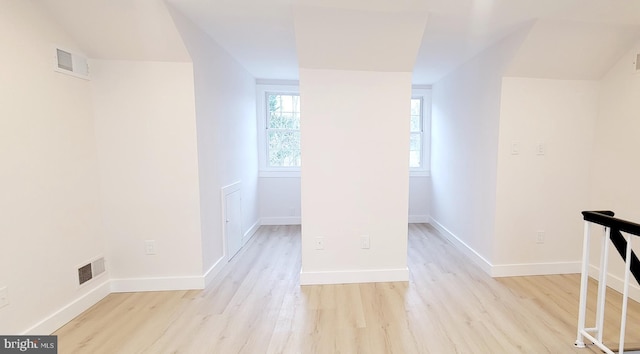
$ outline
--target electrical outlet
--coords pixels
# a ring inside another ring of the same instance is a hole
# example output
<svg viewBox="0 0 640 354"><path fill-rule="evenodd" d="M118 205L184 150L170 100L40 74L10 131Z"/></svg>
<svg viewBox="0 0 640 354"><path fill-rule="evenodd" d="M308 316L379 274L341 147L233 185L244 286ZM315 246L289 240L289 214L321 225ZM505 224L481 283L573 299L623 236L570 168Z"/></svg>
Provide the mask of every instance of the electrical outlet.
<svg viewBox="0 0 640 354"><path fill-rule="evenodd" d="M519 155L520 153L520 143L518 142L512 142L511 145L511 154L514 155Z"/></svg>
<svg viewBox="0 0 640 354"><path fill-rule="evenodd" d="M6 287L2 287L4 288L0 288L0 308L4 307L9 305L8 288Z"/></svg>
<svg viewBox="0 0 640 354"><path fill-rule="evenodd" d="M537 231L536 238L536 243L541 244L543 244L545 241L545 232L543 231Z"/></svg>
<svg viewBox="0 0 640 354"><path fill-rule="evenodd" d="M367 235L363 235L362 237L361 235L360 243L361 249L370 249L370 237Z"/></svg>
<svg viewBox="0 0 640 354"><path fill-rule="evenodd" d="M155 255L156 253L156 241L154 240L145 240L145 254L148 255Z"/></svg>
<svg viewBox="0 0 640 354"><path fill-rule="evenodd" d="M323 250L324 248L324 238L322 237L316 237L315 240L315 249L318 250Z"/></svg>

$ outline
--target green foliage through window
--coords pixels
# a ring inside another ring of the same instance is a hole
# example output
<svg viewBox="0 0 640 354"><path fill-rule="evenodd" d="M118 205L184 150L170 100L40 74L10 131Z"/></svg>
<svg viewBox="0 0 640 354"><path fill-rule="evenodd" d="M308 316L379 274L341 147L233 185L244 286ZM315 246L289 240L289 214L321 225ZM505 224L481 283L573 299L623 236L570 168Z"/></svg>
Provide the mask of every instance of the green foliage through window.
<svg viewBox="0 0 640 354"><path fill-rule="evenodd" d="M267 144L268 164L272 167L297 167L301 165L300 148L300 97L296 94L267 94Z"/></svg>

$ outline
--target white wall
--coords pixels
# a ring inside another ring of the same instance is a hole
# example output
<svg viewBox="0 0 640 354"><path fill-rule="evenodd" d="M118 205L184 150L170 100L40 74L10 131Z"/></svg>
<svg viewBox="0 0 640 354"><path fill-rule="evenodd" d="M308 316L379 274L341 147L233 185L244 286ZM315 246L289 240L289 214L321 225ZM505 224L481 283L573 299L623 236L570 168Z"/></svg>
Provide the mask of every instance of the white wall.
<svg viewBox="0 0 640 354"><path fill-rule="evenodd" d="M536 274L578 272L580 267L583 224L580 212L589 208L590 164L598 107L599 85L598 81L584 81L518 78L504 78L502 83L495 228L492 262L494 266L493 275ZM544 243L537 243L537 231L544 231ZM541 142L544 146L544 155L538 155L537 147ZM511 153L513 143L518 144L518 154Z"/></svg>
<svg viewBox="0 0 640 354"><path fill-rule="evenodd" d="M267 225L283 225L300 224L301 207L300 182L300 177L259 177L260 211L260 215L262 224ZM409 180L409 223L425 223L429 221L429 201L430 189L429 185L430 181L428 176L411 176Z"/></svg>
<svg viewBox="0 0 640 354"><path fill-rule="evenodd" d="M142 290L149 278L167 278L196 277L202 275L199 191L198 184L198 169L192 63L180 63L94 60L90 62L93 77L92 84L96 134L100 166L104 224L109 250L109 264L113 279L137 280L133 288L115 283L115 290ZM145 255L144 240L156 240L156 255ZM187 288L194 285L175 286Z"/></svg>
<svg viewBox="0 0 640 354"><path fill-rule="evenodd" d="M489 48L438 82L433 87L431 165L431 215L433 223L448 235L461 241L472 256L484 266L485 271L489 271L488 263L492 257L492 244L495 231L494 227L496 200L498 137L500 113L500 100L503 71L527 32L523 31L514 34Z"/></svg>
<svg viewBox="0 0 640 354"><path fill-rule="evenodd" d="M255 79L223 49L219 45L176 10L169 9L193 60L195 80L195 99L201 207L202 219L202 238L203 270L207 272L224 263L224 245L222 231L221 206L221 188L238 181L242 182L242 230L247 238L256 230L259 220L258 181L258 152L257 145Z"/></svg>
<svg viewBox="0 0 640 354"><path fill-rule="evenodd" d="M302 193L302 262L301 283L387 281L407 279L407 227L409 170L407 154L408 148L409 119L396 119L410 116L411 73L390 73L308 69L300 68L301 105L305 108L305 119L301 122L303 163L301 171ZM370 235L371 249L360 249L361 235ZM315 250L315 240L318 236L324 238L324 250ZM370 102L385 102L375 106Z"/></svg>
<svg viewBox="0 0 640 354"><path fill-rule="evenodd" d="M283 225L300 224L301 206L301 191L300 177L259 177L260 211L261 223L267 225Z"/></svg>
<svg viewBox="0 0 640 354"><path fill-rule="evenodd" d="M613 210L617 217L640 224L640 167L637 162L640 149L640 140L637 135L640 130L640 99L640 73L634 71L634 63L637 53L640 53L640 42L634 45L611 69L601 81L600 100L600 108L596 125L595 147L593 151L591 197L590 210ZM620 290L620 281L623 277L623 263L620 256L616 254L615 249L611 246L610 265L610 272L617 280L609 283ZM640 248L636 237L634 249L637 253ZM594 235L601 235L599 228L593 228ZM640 292L636 287L635 292L636 299L640 298ZM595 256L591 261L597 264ZM599 250L594 247L595 254Z"/></svg>
<svg viewBox="0 0 640 354"><path fill-rule="evenodd" d="M72 49L77 49L73 41L32 2L23 0L0 1L0 51L12 54L0 56L0 157L0 255L0 287L8 287L9 305L0 309L0 334L20 334L61 308L81 299L94 290L97 300L109 291L100 286L100 280L78 287L77 266L105 253L100 218L97 164L89 82L53 71L54 43ZM52 330L80 312L73 306L50 327L39 327L40 333Z"/></svg>
<svg viewBox="0 0 640 354"><path fill-rule="evenodd" d="M410 223L428 223L430 214L430 177L428 176L411 176L409 180L409 206L408 211Z"/></svg>
<svg viewBox="0 0 640 354"><path fill-rule="evenodd" d="M640 149L640 141L637 134L640 129L640 121L637 117L640 113L640 73L633 71L633 64L636 54L640 52L640 42L634 46L614 65L601 82L600 107L596 128L597 132L593 157L593 166L592 207L601 210L607 209L615 211L619 217L640 222L640 197L640 168L636 162L638 158L637 153Z"/></svg>

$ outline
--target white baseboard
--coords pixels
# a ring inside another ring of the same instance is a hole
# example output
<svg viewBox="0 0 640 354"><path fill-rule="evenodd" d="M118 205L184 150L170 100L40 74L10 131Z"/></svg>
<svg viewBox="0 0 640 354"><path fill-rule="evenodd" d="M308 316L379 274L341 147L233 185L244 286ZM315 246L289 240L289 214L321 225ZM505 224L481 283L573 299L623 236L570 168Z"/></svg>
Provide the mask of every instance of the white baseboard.
<svg viewBox="0 0 640 354"><path fill-rule="evenodd" d="M581 262L559 262L537 263L509 264L503 264L495 265L490 262L451 232L436 220L430 217L430 224L435 228L457 248L481 268L484 272L493 277L525 276L538 275L565 274L581 273Z"/></svg>
<svg viewBox="0 0 640 354"><path fill-rule="evenodd" d="M301 269L300 278L300 285L306 285L335 284L361 283L384 282L396 282L409 280L409 273L408 268L401 268L397 269L363 270L341 271L329 271L307 272Z"/></svg>
<svg viewBox="0 0 640 354"><path fill-rule="evenodd" d="M243 245L245 245L253 236L261 225L261 219L259 218L244 234L242 240Z"/></svg>
<svg viewBox="0 0 640 354"><path fill-rule="evenodd" d="M210 285L214 278L217 276L227 263L224 256L222 256L206 271L203 277L204 277L204 286L205 288Z"/></svg>
<svg viewBox="0 0 640 354"><path fill-rule="evenodd" d="M538 275L567 274L581 273L581 262L553 262L551 263L540 263L518 264L512 264L492 265L491 276L496 277L525 276Z"/></svg>
<svg viewBox="0 0 640 354"><path fill-rule="evenodd" d="M204 289L205 285L205 276L183 276L181 277L166 277L144 278L111 279L111 292L115 293L124 292L135 292L158 291L187 290Z"/></svg>
<svg viewBox="0 0 640 354"><path fill-rule="evenodd" d="M493 267L491 263L451 232L445 227L432 217L430 217L430 224L437 230L457 248L464 254L480 267L486 274L492 275L492 269Z"/></svg>
<svg viewBox="0 0 640 354"><path fill-rule="evenodd" d="M301 225L301 217L297 216L293 216L289 217L261 217L261 225ZM429 215L409 215L408 219L408 223L429 223L430 219Z"/></svg>
<svg viewBox="0 0 640 354"><path fill-rule="evenodd" d="M613 289L622 294L623 292L624 280L616 275L609 273L607 279L607 286ZM640 288L636 285L634 280L632 278L629 285L629 298L630 298L640 303ZM589 269L589 276L597 280L598 280L599 271L599 267L594 265L590 264ZM630 276L633 278L633 275Z"/></svg>
<svg viewBox="0 0 640 354"><path fill-rule="evenodd" d="M110 294L110 281L107 280L102 283L90 291L56 311L22 333L22 335L49 335L91 307Z"/></svg>
<svg viewBox="0 0 640 354"><path fill-rule="evenodd" d="M299 216L293 216L289 217L262 217L261 220L261 225L300 225L301 223L301 217Z"/></svg>
<svg viewBox="0 0 640 354"><path fill-rule="evenodd" d="M91 307L111 293L128 292L162 291L181 290L203 289L212 282L215 277L224 267L227 264L223 256L207 270L203 276L168 277L146 278L112 279L108 279L90 291L53 313L22 333L23 335L48 334L52 333ZM243 240L248 241L256 232L260 226L260 220L259 220L251 226L243 236Z"/></svg>
<svg viewBox="0 0 640 354"><path fill-rule="evenodd" d="M409 215L408 222L411 223L429 223L430 219L429 215Z"/></svg>

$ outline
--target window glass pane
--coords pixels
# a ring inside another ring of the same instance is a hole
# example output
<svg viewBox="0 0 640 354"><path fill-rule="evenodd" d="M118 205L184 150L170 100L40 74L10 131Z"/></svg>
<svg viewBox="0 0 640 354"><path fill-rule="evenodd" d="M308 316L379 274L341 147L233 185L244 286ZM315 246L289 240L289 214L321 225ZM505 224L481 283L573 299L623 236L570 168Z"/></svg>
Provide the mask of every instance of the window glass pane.
<svg viewBox="0 0 640 354"><path fill-rule="evenodd" d="M422 132L422 121L421 117L422 117L421 113L422 107L421 108L422 103L422 99L411 99L411 132Z"/></svg>
<svg viewBox="0 0 640 354"><path fill-rule="evenodd" d="M418 98L419 99L411 99L411 114L412 116L416 115L417 116L421 115L421 106L422 100Z"/></svg>
<svg viewBox="0 0 640 354"><path fill-rule="evenodd" d="M414 168L421 167L421 161L422 141L422 137L420 133L416 134L412 133L410 137L410 167Z"/></svg>
<svg viewBox="0 0 640 354"><path fill-rule="evenodd" d="M297 112L299 116L300 108L300 96L298 95L294 95L293 97L292 95L293 107L293 112Z"/></svg>
<svg viewBox="0 0 640 354"><path fill-rule="evenodd" d="M421 132L421 121L420 116L413 116L412 114L411 119L411 132Z"/></svg>
<svg viewBox="0 0 640 354"><path fill-rule="evenodd" d="M292 96L288 95L279 95L281 108L282 112L287 112L289 113L293 111L293 103Z"/></svg>
<svg viewBox="0 0 640 354"><path fill-rule="evenodd" d="M293 131L268 131L268 151L269 165L272 166L281 167L300 166L300 133Z"/></svg>
<svg viewBox="0 0 640 354"><path fill-rule="evenodd" d="M410 151L410 167L413 168L417 168L421 167L420 158L420 152L418 151Z"/></svg>
<svg viewBox="0 0 640 354"><path fill-rule="evenodd" d="M268 94L268 105L267 109L268 113L267 129L294 129L299 130L300 124L300 99L299 95Z"/></svg>
<svg viewBox="0 0 640 354"><path fill-rule="evenodd" d="M270 94L268 95L267 96L268 100L267 104L268 106L267 108L268 114L272 114L279 111L281 106L280 99L279 95L276 95Z"/></svg>
<svg viewBox="0 0 640 354"><path fill-rule="evenodd" d="M413 151L420 151L421 149L421 135L419 134L411 134L410 143L410 150Z"/></svg>
<svg viewBox="0 0 640 354"><path fill-rule="evenodd" d="M300 120L299 115L294 113L288 112L272 112L269 119L269 124L268 129L291 129L300 130Z"/></svg>

